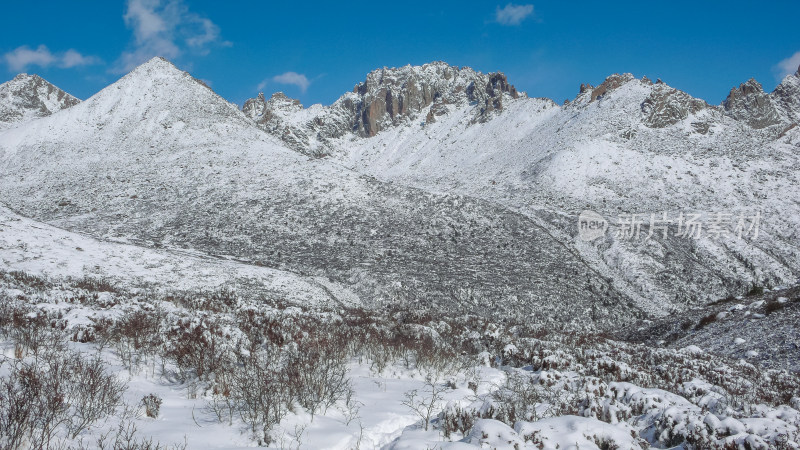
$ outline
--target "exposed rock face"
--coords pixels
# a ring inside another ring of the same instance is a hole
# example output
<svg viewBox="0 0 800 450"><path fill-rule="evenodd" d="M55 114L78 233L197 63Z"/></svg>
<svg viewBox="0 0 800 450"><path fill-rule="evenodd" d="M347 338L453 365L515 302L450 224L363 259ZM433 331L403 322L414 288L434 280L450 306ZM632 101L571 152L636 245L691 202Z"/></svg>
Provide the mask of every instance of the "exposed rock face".
<svg viewBox="0 0 800 450"><path fill-rule="evenodd" d="M616 73L608 76L599 86L594 86L588 83L582 84L575 99L571 102L572 106L586 106L596 101L604 99L602 98L627 84L633 82L640 82L631 73ZM652 84L650 80L643 79L641 83Z"/></svg>
<svg viewBox="0 0 800 450"><path fill-rule="evenodd" d="M291 122L295 114L303 111L303 106L298 100L290 98L281 92L272 95L270 99L266 100L264 94L260 92L256 99L248 99L243 106L243 112L257 123L264 130L279 137L291 148L300 151L310 146L310 140L306 130L302 127L293 126Z"/></svg>
<svg viewBox="0 0 800 450"><path fill-rule="evenodd" d="M262 95L245 103L243 111L267 131L278 136L293 148L305 153L318 156L328 153L326 140L352 133L361 137L370 137L386 129L414 119L423 113L425 122L432 122L449 110L449 106L473 105L475 109L473 122L484 122L489 119L494 111L502 110L504 98L514 99L521 96L502 73L483 74L470 68L459 68L440 61L419 66L407 66L399 68L384 68L369 72L365 81L355 86L353 91L344 95L329 107L319 107L292 121L285 120L299 103L286 99L284 95L278 102L274 96L267 102Z"/></svg>
<svg viewBox="0 0 800 450"><path fill-rule="evenodd" d="M769 98L780 114L785 122L788 122L789 125L800 124L800 66L795 74L786 76L782 81L770 95Z"/></svg>
<svg viewBox="0 0 800 450"><path fill-rule="evenodd" d="M643 116L643 123L651 128L663 128L677 123L688 118L690 114L694 114L706 108L710 107L706 102L695 98L682 91L670 87L662 83L653 86L652 92L648 97L641 105L641 109ZM708 126L694 127L700 132L708 131Z"/></svg>
<svg viewBox="0 0 800 450"><path fill-rule="evenodd" d="M641 104L642 123L650 128L666 128L698 114L704 117L690 124L696 133L707 134L712 126L708 121L718 121L723 114L756 129L762 129L781 124L788 126L800 122L800 72L786 77L773 93L767 94L756 80L752 79L731 90L726 100L720 106L713 106L684 92L669 86L659 79L654 83L645 76L639 81L630 74L614 74L608 77L598 86L581 83L578 95L569 105L576 107L586 106L600 100L630 83L638 83L634 89L645 86L650 93ZM705 115L701 114L704 110L709 112Z"/></svg>
<svg viewBox="0 0 800 450"><path fill-rule="evenodd" d="M298 100L290 98L280 91L271 96L269 100L265 100L264 94L260 92L256 99L250 99L244 104L243 111L245 114L263 124L271 127L275 127L281 123L286 112L290 114L299 111L303 109L302 105Z"/></svg>
<svg viewBox="0 0 800 450"><path fill-rule="evenodd" d="M596 87L588 83L580 85L579 93L573 103L576 105L585 105L600 99L605 95L619 88L629 82L637 80L633 75L629 73L623 74L613 74L606 78L601 84Z"/></svg>
<svg viewBox="0 0 800 450"><path fill-rule="evenodd" d="M397 124L409 117L413 117L432 104L438 109L442 109L441 105L456 104L467 102L476 106L476 120L484 121L493 110L502 110L503 95L518 99L519 95L514 86L509 84L505 75L501 73L482 74L470 68L460 68L441 62L436 62L420 66L406 66L401 68L376 70L367 75L366 81L353 88L358 97L350 106L355 117L354 131L361 136L373 136L383 129Z"/></svg>
<svg viewBox="0 0 800 450"><path fill-rule="evenodd" d="M19 74L12 80L0 85L0 131L11 127L17 124L38 118L48 116L55 112L78 104L80 100L51 84L37 75Z"/></svg>
<svg viewBox="0 0 800 450"><path fill-rule="evenodd" d="M751 79L736 88L732 88L727 98L723 103L724 113L735 119L742 121L757 129L758 129L781 123L778 112L772 103L769 95L765 93L761 85L755 79Z"/></svg>
<svg viewBox="0 0 800 450"><path fill-rule="evenodd" d="M631 73L627 73L625 74L614 74L606 78L603 83L596 88L592 89L590 99L590 101L594 101L608 92L612 91L620 87L626 83L635 79Z"/></svg>

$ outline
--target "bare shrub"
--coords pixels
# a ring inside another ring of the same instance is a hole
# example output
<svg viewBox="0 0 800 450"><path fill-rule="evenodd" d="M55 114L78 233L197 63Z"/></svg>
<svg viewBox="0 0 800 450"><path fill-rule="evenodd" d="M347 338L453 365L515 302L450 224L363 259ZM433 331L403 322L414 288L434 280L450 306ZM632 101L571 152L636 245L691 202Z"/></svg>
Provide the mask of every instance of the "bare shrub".
<svg viewBox="0 0 800 450"><path fill-rule="evenodd" d="M159 414L161 405L163 401L160 397L155 394L151 393L143 397L141 401L140 400L140 405L144 408L146 416L152 418L157 418Z"/></svg>
<svg viewBox="0 0 800 450"><path fill-rule="evenodd" d="M543 402L542 389L530 376L513 372L510 372L507 377L503 385L496 390L492 395L496 405L496 419L511 425L520 420L529 421L535 421L541 418L537 412L536 406Z"/></svg>
<svg viewBox="0 0 800 450"><path fill-rule="evenodd" d="M161 320L159 311L136 310L121 317L113 326L110 331L110 339L124 367L131 372L137 371L141 364L145 362L147 358L155 356L160 344L160 330Z"/></svg>
<svg viewBox="0 0 800 450"><path fill-rule="evenodd" d="M97 421L114 413L122 401L122 395L126 388L125 383L121 381L113 374L107 373L105 365L99 355L89 358L84 358L77 354L73 354L70 360L73 377L69 397L73 406L73 414L70 420L69 429L73 439L82 431Z"/></svg>
<svg viewBox="0 0 800 450"><path fill-rule="evenodd" d="M189 447L185 437L184 444L164 445L150 437L140 437L136 426L134 422L122 421L116 429L101 435L96 440L95 447L100 450L185 450ZM89 450L82 443L77 450Z"/></svg>
<svg viewBox="0 0 800 450"><path fill-rule="evenodd" d="M59 353L65 350L65 343L61 331L51 327L45 315L32 309L18 308L12 312L12 317L8 333L9 337L14 344L14 356L19 359L32 354L37 360L42 353Z"/></svg>
<svg viewBox="0 0 800 450"><path fill-rule="evenodd" d="M428 377L422 390L415 389L405 393L405 398L401 403L418 415L423 421L424 430L428 431L431 419L433 418L443 399L443 394L449 389L445 384L441 384Z"/></svg>
<svg viewBox="0 0 800 450"><path fill-rule="evenodd" d="M330 330L317 331L313 336L301 342L297 350L290 357L288 365L289 377L294 394L299 404L313 416L320 408L328 409L347 393L349 386L346 363L348 357L342 336Z"/></svg>
<svg viewBox="0 0 800 450"><path fill-rule="evenodd" d="M479 415L478 411L462 408L459 406L455 406L444 411L441 415L441 428L443 433L446 438L450 438L453 432L464 434L472 428Z"/></svg>
<svg viewBox="0 0 800 450"><path fill-rule="evenodd" d="M77 288L87 290L85 291L100 292L118 293L119 291L111 281L105 278L89 277L84 277L73 281L72 280L72 285Z"/></svg>
<svg viewBox="0 0 800 450"><path fill-rule="evenodd" d="M180 378L185 381L193 374L202 379L215 372L230 360L225 343L231 338L225 334L224 328L217 316L211 317L203 315L194 319L183 319L169 330L166 340L168 344L165 356L174 361L179 370Z"/></svg>
<svg viewBox="0 0 800 450"><path fill-rule="evenodd" d="M78 353L68 352L64 354L52 353L31 362L17 361L10 365L8 375L0 379L0 436L5 436L9 448L15 448L25 441L33 448L49 447L58 430L63 427L73 438L97 421L114 412L121 403L121 396L125 386L112 374L107 374L100 358L86 359Z"/></svg>
<svg viewBox="0 0 800 450"><path fill-rule="evenodd" d="M276 348L267 347L242 357L241 362L233 371L230 378L232 396L239 414L244 423L249 426L254 437L260 445L269 445L272 441L271 430L274 425L278 424L288 411L293 402L293 398L289 385L286 372L279 363L280 356Z"/></svg>
<svg viewBox="0 0 800 450"><path fill-rule="evenodd" d="M44 290L51 286L51 283L44 277L33 275L23 271L11 271L7 272L3 271L0 274L0 279L12 281L14 284L33 289L33 290L40 291Z"/></svg>

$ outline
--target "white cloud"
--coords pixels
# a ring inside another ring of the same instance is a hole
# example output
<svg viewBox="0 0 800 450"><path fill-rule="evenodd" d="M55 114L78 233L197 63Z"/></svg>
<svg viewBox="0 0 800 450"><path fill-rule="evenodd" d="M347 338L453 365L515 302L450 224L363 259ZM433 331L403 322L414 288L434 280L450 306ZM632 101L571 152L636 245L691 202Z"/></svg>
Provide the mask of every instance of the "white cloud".
<svg viewBox="0 0 800 450"><path fill-rule="evenodd" d="M55 57L46 46L40 45L35 51L26 46L22 46L4 55L5 63L14 71L20 71L31 65L36 65L42 67L47 67L54 63Z"/></svg>
<svg viewBox="0 0 800 450"><path fill-rule="evenodd" d="M273 77L272 80L277 83L284 84L294 85L300 88L301 92L305 93L308 87L311 83L305 75L290 71ZM263 89L263 86L260 84L259 90ZM265 86L266 82L261 83Z"/></svg>
<svg viewBox="0 0 800 450"><path fill-rule="evenodd" d="M518 25L525 19L533 13L534 8L532 4L520 5L509 3L503 8L497 7L495 18L497 22L503 25Z"/></svg>
<svg viewBox="0 0 800 450"><path fill-rule="evenodd" d="M100 62L99 58L92 56L86 56L73 49L70 49L62 53L53 53L44 45L39 45L34 51L26 46L22 46L10 52L6 53L3 57L6 63L12 71L21 71L30 66L48 67L54 65L64 68L70 68L80 66L95 64Z"/></svg>
<svg viewBox="0 0 800 450"><path fill-rule="evenodd" d="M268 80L265 79L257 85L257 91L262 92L264 88L268 85Z"/></svg>
<svg viewBox="0 0 800 450"><path fill-rule="evenodd" d="M121 55L114 68L115 72L126 72L155 56L161 56L171 60L181 56L185 47L201 54L208 54L210 46L217 44L229 47L230 42L220 42L220 28L210 20L190 11L181 0L128 0L126 11L123 18L127 27L133 31L133 42L130 50Z"/></svg>
<svg viewBox="0 0 800 450"><path fill-rule="evenodd" d="M85 56L73 49L69 49L62 55L60 59L59 66L65 68L70 68L80 66L88 65L97 64L101 62L98 57L90 56Z"/></svg>
<svg viewBox="0 0 800 450"><path fill-rule="evenodd" d="M779 62L775 67L775 71L779 79L782 79L785 75L793 74L800 71L800 50L791 56Z"/></svg>
<svg viewBox="0 0 800 450"><path fill-rule="evenodd" d="M220 31L218 26L208 19L203 18L199 18L196 24L198 29L196 34L186 39L186 43L191 47L198 48L203 48L208 44L217 41L219 38Z"/></svg>

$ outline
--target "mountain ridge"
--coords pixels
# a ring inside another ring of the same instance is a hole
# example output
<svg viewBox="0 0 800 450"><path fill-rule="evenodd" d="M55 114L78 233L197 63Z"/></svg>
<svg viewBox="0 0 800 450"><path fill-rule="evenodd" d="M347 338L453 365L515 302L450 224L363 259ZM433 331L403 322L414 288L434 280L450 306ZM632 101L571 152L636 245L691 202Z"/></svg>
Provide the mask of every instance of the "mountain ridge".
<svg viewBox="0 0 800 450"><path fill-rule="evenodd" d="M173 66L153 60L76 107L18 127L0 135L0 186L5 194L3 201L21 214L74 232L151 247L184 248L228 257L309 277L322 277L353 291L368 305L405 301L442 311L479 310L499 314L510 309L529 312L538 309L537 320L549 323L572 322L575 327L591 322L605 328L622 316L627 322L645 314L629 297L616 293L606 280L526 217L478 199L423 190L378 180L346 168L336 160L309 158L284 146L278 139L260 129L239 110ZM567 315L563 309L575 307L580 311ZM554 297L563 300L563 306L551 304Z"/></svg>
<svg viewBox="0 0 800 450"><path fill-rule="evenodd" d="M304 109L299 101L288 97L282 91L274 94L285 98L292 104L291 111L285 109L287 103L269 103L263 93L244 102L242 110L263 128L283 138L290 147L313 156L329 155L331 150L327 141L351 133L359 137L370 137L405 120L412 120L424 114L423 123L431 123L448 111L448 106L462 102L465 98L454 94L464 93L468 101L475 102L475 122L489 121L494 111L502 111L504 103L503 94L507 94L506 102L528 96L517 92L501 71L483 74L468 67L451 66L441 61L420 65L377 69L367 74L366 80L357 84L352 92L344 94L330 106L314 105ZM672 125L704 109L720 112L758 129L776 126L789 126L800 121L800 102L795 94L796 80L800 75L800 66L796 74L787 76L771 93L766 93L754 78L731 89L726 99L718 105L712 105L683 91L669 86L660 80L654 83L646 77L637 81L653 86L656 91L642 108L643 113L651 116L650 126L661 128ZM577 97L563 106L586 105L630 82L637 80L631 73L611 74L599 85L581 84ZM463 72L462 78L468 81L467 87L460 85L460 91L444 96L440 90L431 94L430 86L435 86L443 78L447 80ZM419 90L417 83L423 74L431 79ZM402 100L410 98L412 106L404 105ZM299 120L288 119L290 115L300 116ZM704 130L705 124L699 123L697 129Z"/></svg>
<svg viewBox="0 0 800 450"><path fill-rule="evenodd" d="M558 311L544 297L567 298L562 285L572 284L569 295L580 305L598 293L607 307L631 314L662 314L748 290L751 285L776 285L794 281L800 273L796 228L800 220L796 188L800 131L787 125L797 107L798 75L789 76L769 95L751 81L735 89L729 106L711 106L663 83L622 74L612 75L598 86L583 85L577 97L566 105L518 94L504 77L436 63L423 68L436 79L419 82L421 67L376 70L331 107L306 107L280 93L248 103L242 111L166 60L153 59L78 106L9 130L0 138L0 180L16 210L50 223L100 236L124 237L144 245L181 245L304 274L324 275L349 285L365 298L418 298L422 288L438 301L509 303L527 310L532 304L551 308L547 321ZM676 213L686 210L764 211L762 240L663 239L644 246L609 236L591 243L577 240L575 217L587 208L610 218L624 214ZM363 119L382 117L384 127L369 136ZM758 123L768 109L779 110L780 123ZM557 280L540 278L564 266L572 273ZM40 168L42 159L59 162L55 168ZM365 113L381 98L374 117ZM428 230L423 241L411 230ZM497 99L502 108L485 109Z"/></svg>

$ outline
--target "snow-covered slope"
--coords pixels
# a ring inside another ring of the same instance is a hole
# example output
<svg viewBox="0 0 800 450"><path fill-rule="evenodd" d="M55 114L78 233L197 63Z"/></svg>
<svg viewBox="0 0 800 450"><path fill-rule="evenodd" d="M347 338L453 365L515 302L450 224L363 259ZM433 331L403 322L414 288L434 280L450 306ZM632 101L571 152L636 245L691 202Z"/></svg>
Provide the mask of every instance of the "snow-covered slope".
<svg viewBox="0 0 800 450"><path fill-rule="evenodd" d="M58 111L78 104L81 101L36 75L19 74L14 79L0 85L0 132L18 124L49 115Z"/></svg>
<svg viewBox="0 0 800 450"><path fill-rule="evenodd" d="M289 149L209 89L163 59L152 60L78 106L8 131L0 137L0 184L5 202L23 215L102 238L127 239L142 245L183 247L311 276L327 277L354 289L365 302L412 301L450 312L465 308L500 314L509 309L526 312L541 310L536 321L567 321L582 327L594 317L601 327L642 315L627 297L614 291L605 279L528 217L480 200L451 195L440 195L372 179L328 160L312 159Z"/></svg>
<svg viewBox="0 0 800 450"><path fill-rule="evenodd" d="M717 302L702 309L674 315L657 320L647 326L622 333L627 340L642 342L652 346L664 346L678 349L696 345L713 354L738 359L745 359L760 366L800 372L800 285L745 296L733 297Z"/></svg>
<svg viewBox="0 0 800 450"><path fill-rule="evenodd" d="M341 300L348 301L345 289L338 287L339 297L334 297L327 285L310 278L304 278L288 272L245 264L233 260L213 258L206 255L173 249L150 249L128 244L99 241L90 237L66 231L19 216L6 208L0 207L0 267L6 271L17 271L53 279L93 279L132 289L155 289L163 292L188 291L214 291L222 289L245 290L285 300L290 303L306 305L339 305Z"/></svg>
<svg viewBox="0 0 800 450"><path fill-rule="evenodd" d="M753 285L774 285L796 280L800 275L799 198L800 134L796 127L800 101L800 74L788 76L772 94L766 94L754 79L733 90L725 104L715 107L664 84L627 75L612 75L599 86L583 85L577 99L561 107L546 99L504 97L503 108L478 121L482 108L468 101L454 102L441 111L433 103L369 137L354 131L324 142L334 158L351 169L434 192L445 192L481 198L526 215L579 254L627 295L682 309L684 303L711 300L747 290ZM706 221L718 213L730 214L729 222L760 213L759 238L684 239L674 237L637 241L614 238L611 232L590 244L577 239L577 216L586 209L598 212L611 222L618 222L623 215L637 214L649 226L650 214L675 220L680 214L703 213ZM316 123L339 110L337 105L354 94L347 94L330 108L307 109L284 113L285 121L293 125L276 129L276 134L299 129L314 129ZM299 126L288 117L298 117L309 121ZM409 69L396 69L393 80ZM400 89L410 90L414 83L405 83ZM381 88L395 89L394 81Z"/></svg>

